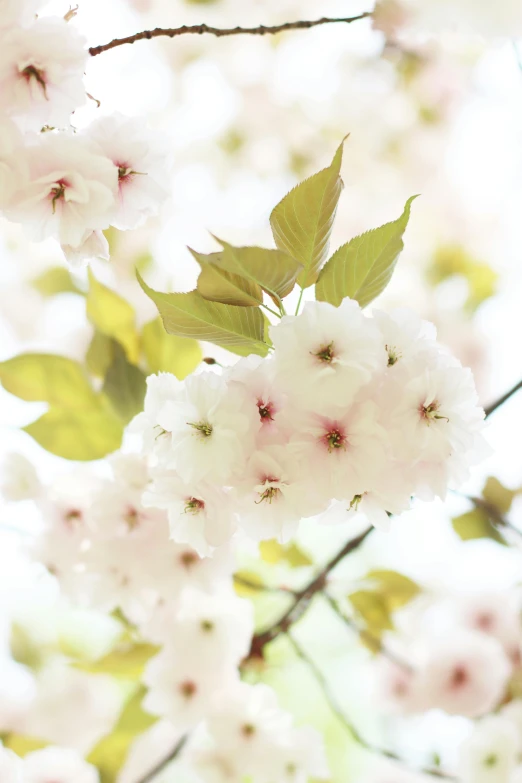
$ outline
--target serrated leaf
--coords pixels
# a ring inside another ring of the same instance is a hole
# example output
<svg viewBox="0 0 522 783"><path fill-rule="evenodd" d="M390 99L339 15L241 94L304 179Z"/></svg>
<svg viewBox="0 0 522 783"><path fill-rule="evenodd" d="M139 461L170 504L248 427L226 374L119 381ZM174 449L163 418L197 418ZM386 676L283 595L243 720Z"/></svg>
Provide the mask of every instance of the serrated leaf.
<svg viewBox="0 0 522 783"><path fill-rule="evenodd" d="M342 160L343 142L339 147L330 166L307 179L287 194L271 213L270 221L275 242L277 247L300 262L304 268L298 278L299 284L303 289L315 283L320 268L328 256L329 242L338 203L343 184L339 174Z"/></svg>
<svg viewBox="0 0 522 783"><path fill-rule="evenodd" d="M158 317L144 325L141 336L142 346L150 373L167 372L173 373L179 380L183 380L201 363L203 356L202 350L197 340L168 334L165 330L161 318Z"/></svg>
<svg viewBox="0 0 522 783"><path fill-rule="evenodd" d="M51 453L69 460L88 461L100 459L120 448L124 429L121 422L110 410L103 407L93 407L82 409L52 408L37 420L22 429L30 435L45 449Z"/></svg>
<svg viewBox="0 0 522 783"><path fill-rule="evenodd" d="M263 302L263 295L261 287L252 281L226 270L221 263L223 253L215 253L207 255L202 254L188 248L201 267L201 271L197 283L197 290L206 300L239 306L257 306Z"/></svg>
<svg viewBox="0 0 522 783"><path fill-rule="evenodd" d="M96 397L84 370L79 363L66 357L50 354L27 353L19 355L0 363L0 381L6 390L25 401L39 401L72 409L81 408L92 405Z"/></svg>
<svg viewBox="0 0 522 783"><path fill-rule="evenodd" d="M383 630L392 630L394 626L390 616L390 612L385 600L381 594L368 590L359 590L348 596L353 608L366 625L368 630L379 635Z"/></svg>
<svg viewBox="0 0 522 783"><path fill-rule="evenodd" d="M258 307L240 307L207 301L196 291L185 293L165 293L157 292L150 288L137 272L138 280L145 293L154 301L162 318L165 329L170 334L212 342L240 355L244 356L254 353L265 357L268 351L268 345L263 341L265 325L265 319Z"/></svg>
<svg viewBox="0 0 522 783"><path fill-rule="evenodd" d="M367 574L366 579L375 584L373 591L379 593L383 598L388 610L392 612L406 605L421 592L420 586L408 577L403 574L390 570L372 570Z"/></svg>
<svg viewBox="0 0 522 783"><path fill-rule="evenodd" d="M114 347L115 343L112 338L96 330L95 331L87 350L86 357L86 366L90 373L96 377L100 378L104 378L114 358Z"/></svg>
<svg viewBox="0 0 522 783"><path fill-rule="evenodd" d="M58 266L47 269L40 275L32 281L31 285L45 297L50 297L62 293L72 293L84 295L84 293L75 283L68 268Z"/></svg>
<svg viewBox="0 0 522 783"><path fill-rule="evenodd" d="M482 496L486 502L498 510L502 514L506 514L510 509L516 493L513 491L507 488L495 477L489 477L487 480L482 492Z"/></svg>
<svg viewBox="0 0 522 783"><path fill-rule="evenodd" d="M399 256L404 246L403 236L409 220L411 205L416 196L412 196L406 203L404 211L400 218L394 221L360 235L338 249L322 269L317 282L315 292L317 301L326 301L338 307L345 297L353 298L363 307L375 299L389 283Z"/></svg>
<svg viewBox="0 0 522 783"><path fill-rule="evenodd" d="M126 703L112 732L100 740L87 756L87 761L98 769L100 776L100 783L115 783L119 773L126 761L130 749L133 743L139 735L146 731L157 722L158 718L150 715L143 710L142 703L146 690L144 686L139 686L136 691Z"/></svg>
<svg viewBox="0 0 522 783"><path fill-rule="evenodd" d="M146 376L140 369L129 362L123 348L114 340L114 358L106 374L102 390L109 400L115 412L120 418L125 425L136 415L142 411L146 390Z"/></svg>
<svg viewBox="0 0 522 783"><path fill-rule="evenodd" d="M119 645L104 657L94 662L81 662L73 664L77 668L92 674L107 674L121 679L136 680L140 678L148 661L159 652L159 647L145 642L132 642Z"/></svg>
<svg viewBox="0 0 522 783"><path fill-rule="evenodd" d="M228 271L254 282L271 297L278 306L283 298L293 290L298 276L303 269L302 264L286 253L278 250L256 247L235 247L215 237L224 249L219 255L222 268Z"/></svg>
<svg viewBox="0 0 522 783"><path fill-rule="evenodd" d="M463 541L484 538L489 538L494 540L501 544L507 545L505 539L493 525L490 520L486 512L483 509L477 508L452 519L452 523L454 530Z"/></svg>
<svg viewBox="0 0 522 783"><path fill-rule="evenodd" d="M7 733L3 734L0 734L0 740L4 747L12 751L18 756L22 758L31 753L49 746L50 742L45 740L15 733Z"/></svg>
<svg viewBox="0 0 522 783"><path fill-rule="evenodd" d="M133 307L124 299L111 289L99 282L89 269L89 291L87 295L87 315L90 321L102 334L115 339L124 347L130 363L137 364L139 360L139 337L135 323L135 313Z"/></svg>

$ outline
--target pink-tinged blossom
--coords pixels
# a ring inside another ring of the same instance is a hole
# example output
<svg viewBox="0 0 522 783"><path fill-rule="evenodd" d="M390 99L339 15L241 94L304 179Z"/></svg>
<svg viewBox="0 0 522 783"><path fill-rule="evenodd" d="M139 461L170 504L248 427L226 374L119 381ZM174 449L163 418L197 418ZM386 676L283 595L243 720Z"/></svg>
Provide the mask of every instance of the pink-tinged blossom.
<svg viewBox="0 0 522 783"><path fill-rule="evenodd" d="M520 664L520 647L521 629L519 600L516 595L498 591L500 592L484 592L463 597L457 601L455 607L458 621L462 626L490 635L499 641L515 665Z"/></svg>
<svg viewBox="0 0 522 783"><path fill-rule="evenodd" d="M99 154L82 139L72 134L62 133L46 133L26 147L25 153L29 169L29 184L18 193L7 214L10 219L23 224L32 239L41 240L50 237L56 238L62 246L80 247L90 236L94 230L108 228L117 184L117 174L111 162Z"/></svg>
<svg viewBox="0 0 522 783"><path fill-rule="evenodd" d="M202 556L211 555L215 549L230 540L237 527L237 519L234 506L234 496L220 488L207 483L187 484L182 481L173 472L165 471L152 474L153 482L143 496L143 506L167 510L171 537L175 542L189 544Z"/></svg>
<svg viewBox="0 0 522 783"><path fill-rule="evenodd" d="M87 137L94 142L101 154L111 160L118 174L118 189L111 217L111 224L121 230L137 228L148 216L156 215L169 194L169 174L168 141L161 133L145 128L141 119L125 117L119 114L113 114L97 120L89 126L86 132Z"/></svg>
<svg viewBox="0 0 522 783"><path fill-rule="evenodd" d="M34 466L28 459L21 454L17 453L11 453L6 456L3 466L3 474L1 484L1 488L2 494L7 501L17 501L37 498L42 490L38 475Z"/></svg>
<svg viewBox="0 0 522 783"><path fill-rule="evenodd" d="M284 428L284 419L281 414L288 402L287 396L282 390L275 376L275 362L254 355L240 359L228 372L227 380L232 388L239 388L243 393L246 405L259 417L260 427L258 433L258 444L279 443L286 441L290 432Z"/></svg>
<svg viewBox="0 0 522 783"><path fill-rule="evenodd" d="M299 317L287 316L269 331L275 350L276 376L283 390L298 395L301 406L324 412L332 405L345 406L351 402L361 387L370 381L373 374L386 368L387 357L379 331L372 320L364 316L358 304L353 300L345 299L338 308L323 302L308 302Z"/></svg>
<svg viewBox="0 0 522 783"><path fill-rule="evenodd" d="M28 178L28 171L23 144L23 138L22 134L13 121L8 118L0 116L0 207L5 208L9 207L14 196L19 189L24 186Z"/></svg>
<svg viewBox="0 0 522 783"><path fill-rule="evenodd" d="M129 432L141 436L143 453L151 457L153 463L160 463L164 467L166 459L170 453L172 438L170 433L163 429L159 422L160 414L168 401L174 399L182 387L181 383L174 375L164 372L147 376L147 390L144 402L144 410L135 417L129 426Z"/></svg>
<svg viewBox="0 0 522 783"><path fill-rule="evenodd" d="M15 26L0 33L0 108L18 120L24 129L39 131L43 126L68 127L71 113L86 101L83 76L87 60L86 40L72 26L60 18L50 17L37 20L27 27Z"/></svg>
<svg viewBox="0 0 522 783"><path fill-rule="evenodd" d="M482 633L469 631L461 631L443 639L430 641L419 664L416 679L416 686L425 709L439 708L450 714L474 718L480 717L491 711L501 702L511 671L511 665L500 643L495 639Z"/></svg>
<svg viewBox="0 0 522 783"><path fill-rule="evenodd" d="M5 30L19 24L27 24L34 20L35 16L42 6L44 6L47 0L0 0L0 31Z"/></svg>
<svg viewBox="0 0 522 783"><path fill-rule="evenodd" d="M102 231L98 230L91 232L82 244L76 247L69 245L62 245L61 248L67 262L72 266L80 266L89 260L97 258L104 260L109 260L110 255L108 242Z"/></svg>
<svg viewBox="0 0 522 783"><path fill-rule="evenodd" d="M70 749L50 747L29 754L24 758L23 767L24 783L48 783L52 781L58 783L99 783L99 775L97 769L80 757L76 751Z"/></svg>
<svg viewBox="0 0 522 783"><path fill-rule="evenodd" d="M25 778L23 775L23 771L22 760L12 752L0 745L0 780L4 783L25 783Z"/></svg>

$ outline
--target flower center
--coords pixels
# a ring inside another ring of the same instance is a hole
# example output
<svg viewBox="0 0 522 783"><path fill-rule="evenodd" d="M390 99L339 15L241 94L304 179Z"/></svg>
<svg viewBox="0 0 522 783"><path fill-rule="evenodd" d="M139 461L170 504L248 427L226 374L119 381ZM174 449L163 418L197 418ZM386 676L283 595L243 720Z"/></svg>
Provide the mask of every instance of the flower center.
<svg viewBox="0 0 522 783"><path fill-rule="evenodd" d="M214 624L212 621L208 620L203 620L201 623L201 629L205 632L211 632L214 628Z"/></svg>
<svg viewBox="0 0 522 783"><path fill-rule="evenodd" d="M268 421L273 421L274 405L269 401L265 403L262 399L258 399L257 404L261 421L263 422Z"/></svg>
<svg viewBox="0 0 522 783"><path fill-rule="evenodd" d="M326 363L331 363L334 357L334 352L333 348L334 344L333 341L328 344L320 348L317 352L312 354L321 362Z"/></svg>
<svg viewBox="0 0 522 783"><path fill-rule="evenodd" d="M323 435L322 440L326 445L329 452L340 449L346 450L347 439L343 432L337 427L333 426Z"/></svg>
<svg viewBox="0 0 522 783"><path fill-rule="evenodd" d="M195 497L191 497L186 500L184 511L186 513L197 514L205 508L205 502Z"/></svg>
<svg viewBox="0 0 522 783"><path fill-rule="evenodd" d="M213 427L210 423L203 421L195 423L191 422L187 422L188 425L194 428L199 435L202 440L209 438L213 432Z"/></svg>
<svg viewBox="0 0 522 783"><path fill-rule="evenodd" d="M439 413L440 406L439 401L435 400L428 404L421 404L419 408L419 412L422 419L423 418L429 426L431 421L438 420L444 420L449 423L448 417L444 416Z"/></svg>
<svg viewBox="0 0 522 783"><path fill-rule="evenodd" d="M468 674L466 668L463 666L457 666L453 671L451 677L450 684L452 688L459 688L465 685L468 681Z"/></svg>
<svg viewBox="0 0 522 783"><path fill-rule="evenodd" d="M47 87L45 79L45 72L34 65L29 65L21 70L21 74L28 84L33 80L39 85L43 93L46 100L48 100L47 91Z"/></svg>
<svg viewBox="0 0 522 783"><path fill-rule="evenodd" d="M241 728L241 733L247 738L248 738L252 737L256 730L255 726L254 725L250 723L245 723Z"/></svg>
<svg viewBox="0 0 522 783"><path fill-rule="evenodd" d="M126 511L123 517L129 529L133 530L138 527L140 519L139 513L136 508L130 506Z"/></svg>
<svg viewBox="0 0 522 783"><path fill-rule="evenodd" d="M349 510L353 510L357 511L360 503L365 493L361 494L359 494L355 495L350 503L349 508Z"/></svg>
<svg viewBox="0 0 522 783"><path fill-rule="evenodd" d="M485 767L491 768L497 765L498 761L498 757L496 754L492 753L486 757L484 758L483 763Z"/></svg>
<svg viewBox="0 0 522 783"><path fill-rule="evenodd" d="M195 552L187 551L182 553L180 557L180 561L183 566L188 569L192 567L199 559L198 555Z"/></svg>
<svg viewBox="0 0 522 783"><path fill-rule="evenodd" d="M183 697L187 699L187 700L193 697L196 692L197 688L196 684L192 681L188 680L180 684L179 689Z"/></svg>
<svg viewBox="0 0 522 783"><path fill-rule="evenodd" d="M396 364L403 355L398 351L396 347L394 346L385 345L385 348L388 354L388 366L392 366Z"/></svg>
<svg viewBox="0 0 522 783"><path fill-rule="evenodd" d="M72 528L82 522L83 516L82 511L78 509L71 509L64 514L64 519L68 527Z"/></svg>
<svg viewBox="0 0 522 783"><path fill-rule="evenodd" d="M57 181L50 190L49 195L51 199L53 215L56 210L56 205L58 201L65 199L65 194L68 184L64 179Z"/></svg>

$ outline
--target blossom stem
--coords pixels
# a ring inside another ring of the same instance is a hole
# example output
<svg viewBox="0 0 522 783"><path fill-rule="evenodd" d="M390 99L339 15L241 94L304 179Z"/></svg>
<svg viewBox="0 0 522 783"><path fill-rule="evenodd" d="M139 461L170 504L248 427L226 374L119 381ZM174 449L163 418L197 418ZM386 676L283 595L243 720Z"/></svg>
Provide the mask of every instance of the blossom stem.
<svg viewBox="0 0 522 783"><path fill-rule="evenodd" d="M278 621L263 632L253 636L249 657L262 657L264 646L281 634L287 632L292 625L297 622L306 610L313 596L324 588L329 574L346 556L357 549L363 543L373 530L373 526L367 529L355 538L348 541L340 551L328 562L314 579L304 588L296 593L290 607Z"/></svg>
<svg viewBox="0 0 522 783"><path fill-rule="evenodd" d="M359 636L363 642L366 641L381 655L385 657L397 666L408 672L412 672L414 667L409 663L398 656L384 645L381 639L370 631L359 627L352 618L346 616L342 611L337 601L324 590L323 595L333 610L348 628Z"/></svg>
<svg viewBox="0 0 522 783"><path fill-rule="evenodd" d="M331 692L326 677L315 662L296 639L294 635L287 631L286 635L298 656L310 669L319 685L330 708L353 739L357 743L366 750L377 755L382 756L409 768L409 764L392 751L375 746L364 738L348 719L338 704L336 699ZM419 773L446 780L456 781L456 778L436 768L429 767L416 769Z"/></svg>
<svg viewBox="0 0 522 783"><path fill-rule="evenodd" d="M90 55L94 57L106 51L125 44L132 44L136 41L164 36L172 38L187 34L194 34L198 35L209 34L218 37L238 35L252 35L257 36L272 35L291 30L309 29L320 25L342 23L348 24L371 16L370 11L352 17L334 18L323 17L315 20L289 22L277 25L269 26L262 25L255 27L249 27L217 28L204 24L188 26L184 25L177 28L157 28L153 30L146 30L123 38L115 39L105 44L92 47L89 50Z"/></svg>
<svg viewBox="0 0 522 783"><path fill-rule="evenodd" d="M522 389L522 380L517 382L514 386L498 399L485 408L485 417L487 418L491 415L507 401L517 392Z"/></svg>
<svg viewBox="0 0 522 783"><path fill-rule="evenodd" d="M135 783L151 783L157 775L165 769L171 762L175 760L186 744L188 737L185 735L178 741L172 751L151 770Z"/></svg>

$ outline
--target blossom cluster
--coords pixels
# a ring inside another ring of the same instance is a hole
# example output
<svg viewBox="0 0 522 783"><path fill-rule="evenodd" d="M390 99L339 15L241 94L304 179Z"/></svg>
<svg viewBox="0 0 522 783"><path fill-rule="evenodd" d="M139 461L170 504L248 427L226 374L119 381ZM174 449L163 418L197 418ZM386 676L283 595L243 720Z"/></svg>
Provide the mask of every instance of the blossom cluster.
<svg viewBox="0 0 522 783"><path fill-rule="evenodd" d="M9 220L22 224L31 239L38 241L51 237L58 240L67 259L73 263L89 257L108 258L108 243L102 232L111 225L122 230L134 228L157 211L168 195L168 147L162 134L147 130L139 119L114 114L97 119L83 131L77 133L70 123L71 114L87 101L83 78L88 56L86 42L68 18L33 16L43 2L3 0L0 4L0 209Z"/></svg>
<svg viewBox="0 0 522 783"><path fill-rule="evenodd" d="M234 593L232 577L236 565L230 548L224 547L212 558L201 558L192 547L168 541L168 523L165 511L145 509L140 500L149 479L146 462L139 456L119 454L111 458L112 478L99 478L85 471L69 475L49 488L41 485L31 464L19 456L10 463L4 494L10 500L33 499L41 511L44 527L31 544L32 557L41 564L58 580L62 593L74 606L93 609L109 615L117 609L133 624L140 639L158 648L146 665L141 680L148 690L143 702L144 710L165 720L181 735L191 735L182 759L199 781L220 780L221 771L227 770L227 780L241 782L247 774L254 783L321 778L327 774L320 737L311 729L294 727L291 716L278 706L275 693L268 686L247 684L240 681L239 665L248 656L254 631L253 604ZM54 777L62 783L78 783L79 778L63 773Z"/></svg>
<svg viewBox="0 0 522 783"><path fill-rule="evenodd" d="M412 495L425 499L445 496L448 487L465 481L470 466L485 452L482 430L483 411L478 405L472 375L436 343L434 329L409 311L379 312L367 317L354 300L345 299L338 309L324 302L309 302L298 317L286 316L270 330L274 353L267 358L248 356L220 375L209 370L180 381L167 373L149 377L144 411L131 423L131 430L142 435L144 451L150 459L153 482L143 497L147 507L167 510L174 541L191 544L203 556L228 542L238 528L250 538L289 540L302 518L321 514L325 523L348 519L348 515L363 511L376 526L386 528L389 514L398 514L410 507Z"/></svg>
<svg viewBox="0 0 522 783"><path fill-rule="evenodd" d="M99 783L99 777L97 769L83 760L74 750L54 747L46 748L29 753L22 759L0 745L0 778L3 783L44 783L49 780L72 783Z"/></svg>

